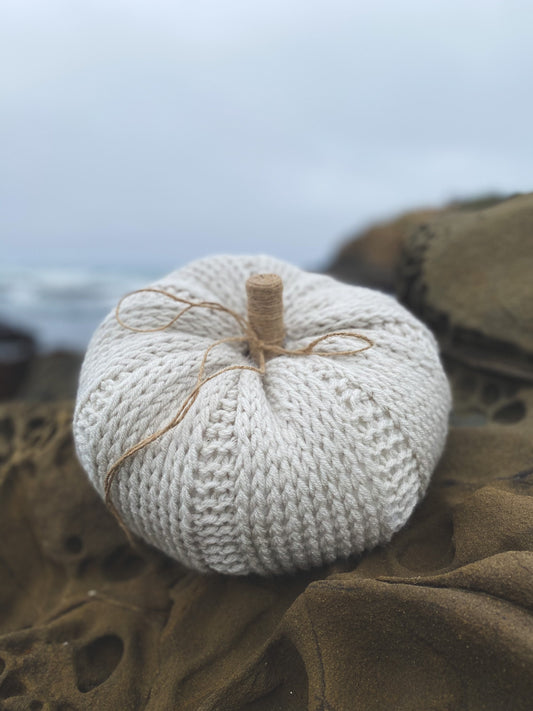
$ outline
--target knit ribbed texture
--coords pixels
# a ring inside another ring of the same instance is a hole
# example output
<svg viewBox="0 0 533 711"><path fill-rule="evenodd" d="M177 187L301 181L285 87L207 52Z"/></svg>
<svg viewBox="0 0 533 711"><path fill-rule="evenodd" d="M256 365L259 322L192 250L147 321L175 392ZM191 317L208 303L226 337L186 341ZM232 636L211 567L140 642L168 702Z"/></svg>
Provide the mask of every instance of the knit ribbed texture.
<svg viewBox="0 0 533 711"><path fill-rule="evenodd" d="M124 522L133 532L191 568L232 574L289 572L324 564L388 541L406 522L424 491L445 443L450 402L450 391L433 336L426 327L389 296L364 288L344 285L327 276L311 274L271 257L216 256L199 260L151 285L192 301L217 301L246 316L246 279L253 273L278 273L283 280L286 348L299 349L322 334L348 329L370 337L375 346L355 355L334 357L280 355L269 360L264 377L249 371L230 371L205 384L184 421L124 462L113 486L112 499ZM234 321L226 313L195 309L166 330L150 333L135 333L117 324L114 312L108 315L92 337L82 368L74 419L74 434L78 457L101 496L106 472L125 451L168 423L194 386L204 351L215 340L240 334ZM177 305L153 292L132 295L124 304L120 315L132 326L150 329L175 317ZM244 343L219 345L209 357L207 373L235 364L252 364ZM336 337L325 348L338 351L353 347L353 343Z"/></svg>

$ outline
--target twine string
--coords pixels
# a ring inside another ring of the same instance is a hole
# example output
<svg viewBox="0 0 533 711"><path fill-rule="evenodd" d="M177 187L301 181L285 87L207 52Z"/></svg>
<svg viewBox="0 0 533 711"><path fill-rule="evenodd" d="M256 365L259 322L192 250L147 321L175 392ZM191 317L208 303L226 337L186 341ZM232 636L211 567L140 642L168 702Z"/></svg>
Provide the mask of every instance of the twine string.
<svg viewBox="0 0 533 711"><path fill-rule="evenodd" d="M148 333L166 330L174 324L186 313L196 308L200 308L227 313L235 320L242 332L242 336L235 336L219 339L210 344L204 352L200 364L196 383L172 419L163 427L131 447L118 458L107 472L104 483L105 502L132 543L131 535L125 526L119 513L111 499L111 489L121 466L126 460L158 439L181 423L191 408L205 384L225 373L238 370L254 372L262 376L266 373L264 354L296 356L315 355L323 357L332 357L354 355L370 348L375 344L368 336L350 331L338 331L325 334L318 337L305 346L297 349L288 349L278 345L266 343L259 338L247 320L237 312L217 302L204 301L194 302L160 289L152 288L144 288L129 293L122 297L118 303L115 312L116 321L123 327L136 333ZM164 324L150 328L139 328L126 323L121 316L120 311L125 300L134 295L147 292L159 294L176 302L185 305L174 317ZM212 351L217 347L226 343L242 343L247 342L250 350L258 354L259 361L258 366L244 365L233 365L225 367L209 375L205 375L207 361ZM338 351L316 350L317 345L335 337L355 338L365 343L360 348Z"/></svg>

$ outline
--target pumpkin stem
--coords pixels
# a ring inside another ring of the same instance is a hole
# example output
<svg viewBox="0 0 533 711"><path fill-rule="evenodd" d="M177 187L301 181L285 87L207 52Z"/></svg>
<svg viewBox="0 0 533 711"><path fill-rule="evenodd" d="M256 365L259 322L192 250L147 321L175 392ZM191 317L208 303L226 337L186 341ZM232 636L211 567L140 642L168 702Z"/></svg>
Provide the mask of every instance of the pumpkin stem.
<svg viewBox="0 0 533 711"><path fill-rule="evenodd" d="M257 338L265 344L270 345L282 346L285 334L283 318L283 282L278 274L257 274L249 277L246 283L248 324L256 338L250 338L250 353L258 365L261 361L261 347L257 342ZM263 351L264 359L272 358L274 354L268 351Z"/></svg>

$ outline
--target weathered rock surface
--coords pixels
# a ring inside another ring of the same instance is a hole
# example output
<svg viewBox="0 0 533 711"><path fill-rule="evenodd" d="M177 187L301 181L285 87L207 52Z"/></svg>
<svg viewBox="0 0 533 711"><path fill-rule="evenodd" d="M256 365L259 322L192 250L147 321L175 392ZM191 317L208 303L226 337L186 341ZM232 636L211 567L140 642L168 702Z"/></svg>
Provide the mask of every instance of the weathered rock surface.
<svg viewBox="0 0 533 711"><path fill-rule="evenodd" d="M391 292L395 291L396 275L403 247L414 229L443 214L467 212L482 209L498 203L503 199L499 196L489 195L469 200L454 201L440 208L427 208L409 211L389 220L371 226L347 241L342 247L326 271L333 276L341 280Z"/></svg>
<svg viewBox="0 0 533 711"><path fill-rule="evenodd" d="M433 329L439 338L444 352L473 366L533 381L533 193L512 198L492 207L480 211L443 215L415 229L405 245L399 270L398 293L401 300Z"/></svg>
<svg viewBox="0 0 533 711"><path fill-rule="evenodd" d="M75 459L70 433L71 403L5 404L0 411L0 709L77 709L222 710L383 709L529 709L533 690L533 437L533 389L490 378L456 364L453 375L457 422L428 494L408 524L386 548L304 575L267 579L198 575L146 547L133 549L90 485Z"/></svg>

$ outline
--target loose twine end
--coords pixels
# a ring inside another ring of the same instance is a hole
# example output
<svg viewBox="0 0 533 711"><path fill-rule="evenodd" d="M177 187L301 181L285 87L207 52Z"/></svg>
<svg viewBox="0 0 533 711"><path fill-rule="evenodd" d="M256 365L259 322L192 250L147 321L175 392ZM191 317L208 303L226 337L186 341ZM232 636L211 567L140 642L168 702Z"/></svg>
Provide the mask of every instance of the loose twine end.
<svg viewBox="0 0 533 711"><path fill-rule="evenodd" d="M298 349L288 349L284 347L285 331L283 319L283 282L277 274L255 274L246 281L247 301L247 318L220 303L207 301L195 302L176 296L169 292L154 288L145 288L128 293L118 301L115 313L117 322L123 327L134 332L145 333L166 330L192 309L199 308L223 312L231 316L237 324L242 335L217 340L207 347L201 359L196 383L173 418L162 428L148 436L126 451L108 470L104 482L105 503L134 547L134 541L111 498L112 487L121 466L126 460L149 445L180 424L191 408L205 384L225 373L236 370L254 372L261 376L266 373L266 360L280 355L293 356L314 355L324 357L355 355L371 348L375 343L367 336L351 331L330 332L315 339L306 346ZM143 293L156 293L184 306L168 323L151 328L139 328L129 325L122 319L120 311L124 301L133 295ZM234 365L226 367L206 376L205 371L208 358L212 351L222 343L248 343L249 353L257 365ZM365 343L360 348L341 351L329 351L317 350L316 345L335 337L355 338Z"/></svg>

